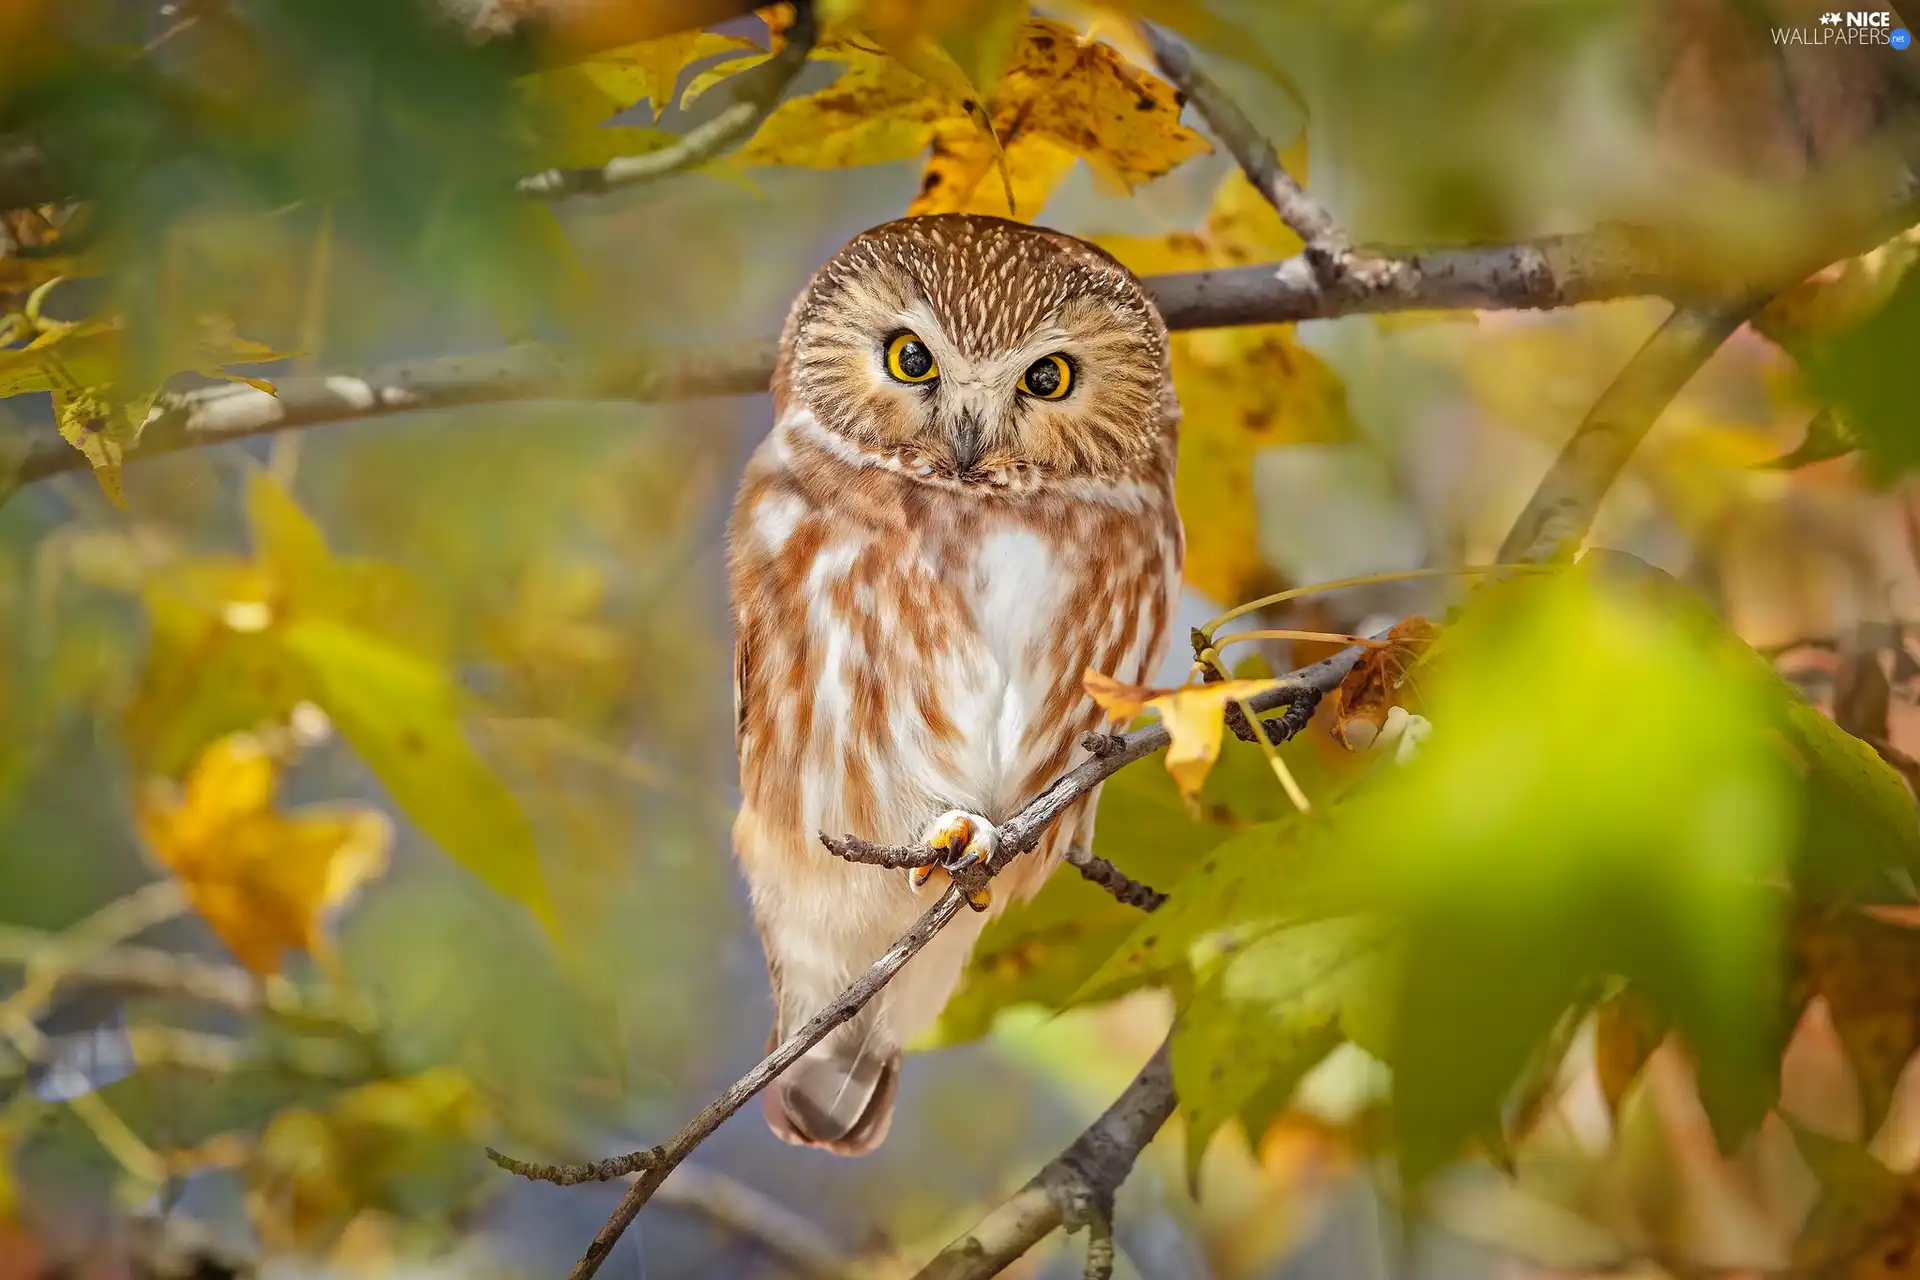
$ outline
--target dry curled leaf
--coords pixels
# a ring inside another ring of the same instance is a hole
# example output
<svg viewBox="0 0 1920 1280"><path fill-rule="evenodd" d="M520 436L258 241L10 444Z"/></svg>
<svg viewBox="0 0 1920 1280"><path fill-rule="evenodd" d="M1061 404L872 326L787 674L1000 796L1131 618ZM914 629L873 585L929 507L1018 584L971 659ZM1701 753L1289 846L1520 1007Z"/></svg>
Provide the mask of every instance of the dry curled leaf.
<svg viewBox="0 0 1920 1280"><path fill-rule="evenodd" d="M1906 928L1857 910L1826 914L1803 913L1792 923L1789 938L1796 979L1791 994L1793 1016L1815 995L1824 997L1836 1032L1858 1079L1868 1135L1877 1130L1889 1111L1902 1072L1920 1044L1920 929Z"/></svg>
<svg viewBox="0 0 1920 1280"><path fill-rule="evenodd" d="M1664 1039L1668 1024L1664 1016L1630 987L1611 996L1596 1009L1593 1048L1596 1077L1610 1115L1617 1117L1622 1101Z"/></svg>
<svg viewBox="0 0 1920 1280"><path fill-rule="evenodd" d="M309 807L282 814L272 804L279 771L275 762L252 735L234 734L215 741L196 760L177 795L157 785L138 807L139 828L155 857L181 879L197 911L244 965L262 975L277 972L288 949L322 950L324 917L360 885L384 871L392 833L390 825L379 811L352 807Z"/></svg>
<svg viewBox="0 0 1920 1280"><path fill-rule="evenodd" d="M1418 615L1403 620L1389 631L1387 646L1368 649L1329 698L1329 724L1332 735L1351 750L1365 750L1378 736L1395 706L1413 707L1418 702L1408 674L1437 637L1439 629Z"/></svg>
<svg viewBox="0 0 1920 1280"><path fill-rule="evenodd" d="M1116 721L1125 723L1150 708L1158 713L1172 739L1166 758L1166 766L1184 796L1190 800L1198 794L1220 753L1226 706L1230 700L1242 699L1279 686L1276 680L1235 680L1165 689L1129 684L1089 669L1082 678L1087 694Z"/></svg>

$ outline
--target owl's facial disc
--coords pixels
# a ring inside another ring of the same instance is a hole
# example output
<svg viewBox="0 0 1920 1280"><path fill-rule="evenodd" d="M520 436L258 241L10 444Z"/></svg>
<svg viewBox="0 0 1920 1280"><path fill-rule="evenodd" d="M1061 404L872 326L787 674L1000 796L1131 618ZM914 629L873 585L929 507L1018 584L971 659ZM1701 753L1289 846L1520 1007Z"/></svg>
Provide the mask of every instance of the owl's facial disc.
<svg viewBox="0 0 1920 1280"><path fill-rule="evenodd" d="M876 457L904 461L930 477L973 483L1005 480L1008 475L1122 477L1164 452L1173 419L1164 329L1136 280L1095 248L1055 233L989 218L944 215L889 224L859 237L826 266L795 313L791 389L821 426Z"/></svg>

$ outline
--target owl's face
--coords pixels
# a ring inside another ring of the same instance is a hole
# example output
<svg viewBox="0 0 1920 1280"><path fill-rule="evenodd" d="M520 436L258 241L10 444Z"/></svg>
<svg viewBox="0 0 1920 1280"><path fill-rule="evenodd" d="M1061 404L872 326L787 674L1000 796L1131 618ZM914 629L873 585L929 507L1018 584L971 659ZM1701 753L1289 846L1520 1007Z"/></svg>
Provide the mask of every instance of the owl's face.
<svg viewBox="0 0 1920 1280"><path fill-rule="evenodd" d="M1073 237L995 218L939 214L886 224L859 236L824 266L797 303L788 324L775 395L782 411L798 402L826 429L861 451L895 457L920 474L967 482L1007 481L1011 476L1125 478L1159 455L1175 422L1164 325L1136 279L1105 253Z"/></svg>

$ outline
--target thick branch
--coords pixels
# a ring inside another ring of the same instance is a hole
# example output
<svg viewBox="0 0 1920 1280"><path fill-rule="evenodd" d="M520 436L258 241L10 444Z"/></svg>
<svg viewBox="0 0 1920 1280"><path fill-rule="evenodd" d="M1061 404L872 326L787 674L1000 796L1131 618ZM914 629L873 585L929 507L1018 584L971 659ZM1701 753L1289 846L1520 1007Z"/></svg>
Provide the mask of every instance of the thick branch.
<svg viewBox="0 0 1920 1280"><path fill-rule="evenodd" d="M1677 307L1616 376L1568 441L1504 540L1497 559L1510 563L1544 563L1571 553L1587 534L1603 498L1646 433L1675 396L1764 299L1757 299L1713 308Z"/></svg>
<svg viewBox="0 0 1920 1280"><path fill-rule="evenodd" d="M614 158L598 169L553 169L522 179L517 187L522 194L543 199L557 199L579 194L604 192L646 181L712 160L753 136L805 64L816 40L817 30L811 0L798 0L793 22L780 49L763 63L729 80L736 98L714 118L689 130L671 145L656 151Z"/></svg>
<svg viewBox="0 0 1920 1280"><path fill-rule="evenodd" d="M285 429L457 406L550 399L607 399L647 402L762 393L770 381L777 345L773 341L681 350L596 350L529 343L492 352L404 362L361 374L286 378L274 395L239 383L162 394L131 457L138 458ZM1144 282L1175 330L1293 321L1410 309L1542 309L1607 298L1684 294L1682 255L1662 253L1646 233L1607 227L1592 232L1498 246L1405 251L1387 258L1397 265L1389 281L1377 287L1347 274L1323 285L1304 254L1270 266L1251 266L1149 277ZM13 475L19 484L87 465L82 454L50 434L34 440Z"/></svg>
<svg viewBox="0 0 1920 1280"><path fill-rule="evenodd" d="M1093 1262L1105 1251L1110 1263L1110 1224L1114 1197L1141 1153L1174 1111L1175 1097L1168 1047L1164 1042L1116 1101L1080 1137L1016 1193L943 1250L916 1275L915 1280L981 1280L996 1275L1061 1225L1095 1227Z"/></svg>

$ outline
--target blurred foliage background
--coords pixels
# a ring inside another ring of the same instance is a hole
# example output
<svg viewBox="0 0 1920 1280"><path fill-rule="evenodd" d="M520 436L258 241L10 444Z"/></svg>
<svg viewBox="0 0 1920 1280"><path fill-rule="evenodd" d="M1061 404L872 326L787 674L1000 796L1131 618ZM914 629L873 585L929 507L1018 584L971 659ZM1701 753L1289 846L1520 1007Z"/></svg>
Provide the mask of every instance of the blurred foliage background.
<svg viewBox="0 0 1920 1280"><path fill-rule="evenodd" d="M577 1256L620 1190L524 1185L488 1165L481 1145L562 1160L654 1143L758 1058L766 1017L763 966L725 846L733 789L722 525L733 478L769 420L762 396L646 404L523 388L484 402L135 458L149 413L226 378L257 385L535 342L594 355L697 347L751 361L815 266L852 233L910 210L1010 212L1095 239L1144 275L1281 261L1302 247L1156 74L1137 22L1171 25L1356 239L1389 244L1499 242L1619 223L1660 228L1692 280L1754 279L1914 165L1920 51L1817 43L1819 7L1780 0L1214 0L823 2L813 59L743 145L679 172L561 201L527 197L523 178L660 154L725 112L794 18L713 0L0 0L0 1085L0 1277L273 1274L553 1275ZM1433 619L1282 752L1315 811L1297 815L1256 748L1231 740L1195 795L1149 760L1107 784L1098 852L1174 898L1148 919L1071 878L994 924L874 1157L846 1163L780 1146L751 1112L724 1127L608 1261L606 1276L904 1274L1057 1151L1118 1091L1180 1012L1173 1053L1183 1107L1121 1197L1119 1274L1160 1278L1577 1272L1920 1274L1916 777L1920 777L1920 497L1909 373L1920 346L1920 240L1910 231L1778 298L1679 394L1606 502L1591 542L1629 554L1551 580L1386 582L1272 604L1235 625L1373 634L1409 614ZM1412 313L1177 334L1190 626L1267 593L1348 576L1487 562L1549 461L1668 306L1634 297L1546 313ZM1228 651L1240 675L1289 670L1329 648L1265 638ZM1420 753L1367 749L1396 705L1433 730ZM1057 1240L1017 1274L1078 1274ZM770 1199L739 1220L714 1207L743 1185Z"/></svg>

